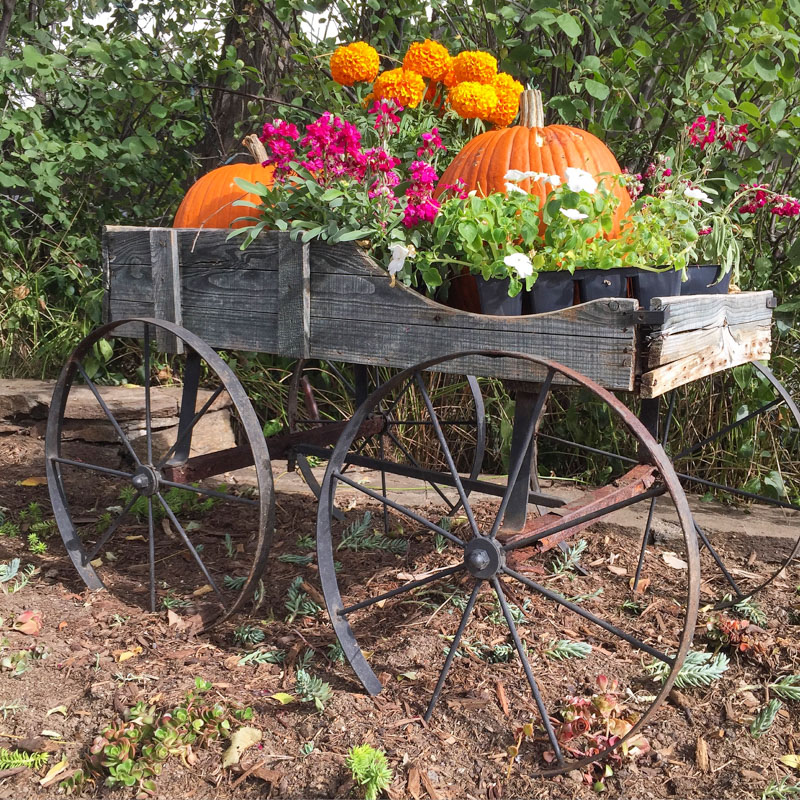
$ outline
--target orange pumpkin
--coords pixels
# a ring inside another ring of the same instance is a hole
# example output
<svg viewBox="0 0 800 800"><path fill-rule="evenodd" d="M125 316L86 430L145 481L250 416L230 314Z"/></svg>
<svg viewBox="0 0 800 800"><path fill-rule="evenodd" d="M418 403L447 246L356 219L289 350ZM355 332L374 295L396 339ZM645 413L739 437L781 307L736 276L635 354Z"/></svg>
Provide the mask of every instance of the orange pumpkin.
<svg viewBox="0 0 800 800"><path fill-rule="evenodd" d="M235 177L254 183L261 183L269 187L273 184L273 168L260 165L267 157L267 153L256 135L250 135L242 142L250 151L256 162L251 164L243 163L227 165L215 169L203 176L191 186L182 201L176 214L173 228L240 228L251 224L245 221L234 222L238 217L253 216L255 210L247 207L232 205L236 199L259 203L260 197L245 191L235 184Z"/></svg>
<svg viewBox="0 0 800 800"><path fill-rule="evenodd" d="M602 141L589 132L566 125L544 125L544 112L540 90L524 90L520 97L520 125L484 132L467 143L446 169L438 186L454 185L459 178L468 191L475 190L482 196L506 190L506 173L510 170L542 172L566 179L566 168L573 167L585 170L596 177L601 173L617 174L621 171L618 162ZM450 303L471 311L478 311L477 291L470 276L466 275L452 283ZM607 179L608 187L620 201L615 213L611 236L619 236L619 223L632 203L626 189ZM525 180L519 183L520 187L538 196L543 204L550 187L542 181Z"/></svg>

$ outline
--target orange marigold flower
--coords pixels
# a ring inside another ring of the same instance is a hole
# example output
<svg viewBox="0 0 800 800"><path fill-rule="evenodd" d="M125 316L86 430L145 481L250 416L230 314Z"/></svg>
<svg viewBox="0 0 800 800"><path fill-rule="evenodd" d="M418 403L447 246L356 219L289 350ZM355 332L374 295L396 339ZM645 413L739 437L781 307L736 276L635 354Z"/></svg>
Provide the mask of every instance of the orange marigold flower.
<svg viewBox="0 0 800 800"><path fill-rule="evenodd" d="M439 43L429 39L424 41L412 43L408 49L403 60L403 68L417 73L426 78L431 78L437 81L441 80L450 61L450 57L447 49Z"/></svg>
<svg viewBox="0 0 800 800"><path fill-rule="evenodd" d="M370 108L375 99L375 95L374 92L370 92L370 93L366 95L362 101L363 108L368 109Z"/></svg>
<svg viewBox="0 0 800 800"><path fill-rule="evenodd" d="M454 63L455 59L451 58L448 63L443 76L442 81L447 88L453 88L458 82L455 77L454 70Z"/></svg>
<svg viewBox="0 0 800 800"><path fill-rule="evenodd" d="M480 51L465 51L455 56L453 66L454 76L457 83L466 82L475 82L483 84L490 84L497 74L497 61L495 57L488 53Z"/></svg>
<svg viewBox="0 0 800 800"><path fill-rule="evenodd" d="M417 107L425 94L425 82L422 76L414 71L402 68L396 68L382 73L376 80L373 86L373 91L376 99L394 100L404 107Z"/></svg>
<svg viewBox="0 0 800 800"><path fill-rule="evenodd" d="M453 110L463 118L473 118L488 119L497 105L498 101L497 94L492 86L475 82L461 82L450 90L448 94L448 100Z"/></svg>
<svg viewBox="0 0 800 800"><path fill-rule="evenodd" d="M497 95L498 101L494 110L487 120L499 127L505 127L511 124L517 115L519 108L519 98L523 88L522 84L506 73L499 73L491 83Z"/></svg>
<svg viewBox="0 0 800 800"><path fill-rule="evenodd" d="M379 56L376 50L365 42L359 41L338 48L331 57L330 64L333 79L338 83L345 86L350 86L358 82L372 82L379 73Z"/></svg>

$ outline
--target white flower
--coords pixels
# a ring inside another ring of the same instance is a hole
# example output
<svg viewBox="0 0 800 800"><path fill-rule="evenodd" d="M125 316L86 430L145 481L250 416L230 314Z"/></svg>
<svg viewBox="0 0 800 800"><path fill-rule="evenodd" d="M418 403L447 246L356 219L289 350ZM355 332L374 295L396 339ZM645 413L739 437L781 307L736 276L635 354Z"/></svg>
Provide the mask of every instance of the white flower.
<svg viewBox="0 0 800 800"><path fill-rule="evenodd" d="M579 211L580 210L569 208L563 208L563 207L559 209L562 214L568 218L572 220L579 220L586 219L588 215Z"/></svg>
<svg viewBox="0 0 800 800"><path fill-rule="evenodd" d="M391 259L388 265L388 271L393 277L403 268L406 258L413 254L410 248L400 244L395 244L391 250Z"/></svg>
<svg viewBox="0 0 800 800"><path fill-rule="evenodd" d="M571 167L567 167L565 171L568 186L570 190L576 192L585 191L592 194L596 191L598 185L592 175L586 171L578 168Z"/></svg>
<svg viewBox="0 0 800 800"><path fill-rule="evenodd" d="M519 276L523 278L530 277L533 273L533 265L531 259L525 254L520 252L516 252L504 257L504 263L516 271Z"/></svg>
<svg viewBox="0 0 800 800"><path fill-rule="evenodd" d="M472 190L468 192L467 197L473 197L477 196L478 192L477 190Z"/></svg>
<svg viewBox="0 0 800 800"><path fill-rule="evenodd" d="M524 180L529 177L530 177L530 173L522 171L515 169L509 169L505 175L505 180L508 181L519 182Z"/></svg>
<svg viewBox="0 0 800 800"><path fill-rule="evenodd" d="M506 182L505 187L507 193L518 193L524 195L529 194L522 188L515 183L511 182Z"/></svg>
<svg viewBox="0 0 800 800"><path fill-rule="evenodd" d="M694 187L687 187L684 192L684 196L690 199L702 202L712 202L711 198L701 189Z"/></svg>
<svg viewBox="0 0 800 800"><path fill-rule="evenodd" d="M561 180L560 176L554 174L554 175L545 176L544 181L550 183L553 187L557 187L561 184Z"/></svg>

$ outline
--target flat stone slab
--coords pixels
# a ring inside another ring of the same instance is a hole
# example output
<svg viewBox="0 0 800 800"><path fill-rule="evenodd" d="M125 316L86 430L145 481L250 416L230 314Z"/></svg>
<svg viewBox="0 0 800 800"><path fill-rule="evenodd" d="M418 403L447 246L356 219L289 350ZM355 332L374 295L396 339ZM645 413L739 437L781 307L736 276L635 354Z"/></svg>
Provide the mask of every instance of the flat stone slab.
<svg viewBox="0 0 800 800"><path fill-rule="evenodd" d="M0 419L8 420L23 417L43 420L49 412L54 382L23 379L1 379L0 384ZM144 419L144 387L132 385L98 386L99 393L119 422ZM104 413L89 387L75 384L70 392L65 415L67 420L94 420L105 419ZM152 386L151 391L151 416L155 418L178 418L182 388L178 386ZM215 411L230 407L230 397L224 391L215 401L210 409ZM198 410L208 399L213 392L200 388L196 406Z"/></svg>

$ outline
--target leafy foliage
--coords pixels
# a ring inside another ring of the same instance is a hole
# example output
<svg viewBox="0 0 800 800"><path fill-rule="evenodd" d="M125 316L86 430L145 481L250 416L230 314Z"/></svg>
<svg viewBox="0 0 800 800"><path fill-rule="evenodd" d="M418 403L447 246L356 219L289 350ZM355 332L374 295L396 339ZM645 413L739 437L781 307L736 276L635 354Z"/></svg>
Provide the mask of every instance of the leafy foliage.
<svg viewBox="0 0 800 800"><path fill-rule="evenodd" d="M393 778L393 773L382 750L373 748L369 743L350 748L345 762L351 771L353 779L358 785L364 787L365 795L365 800L376 800L379 794L390 786Z"/></svg>
<svg viewBox="0 0 800 800"><path fill-rule="evenodd" d="M776 699L772 699L759 711L750 726L750 734L756 739L768 731L773 724L782 706L781 700Z"/></svg>
<svg viewBox="0 0 800 800"><path fill-rule="evenodd" d="M30 753L14 749L9 750L0 746L0 770L12 769L18 767L26 767L34 769L38 769L47 763L49 756L47 753L39 752Z"/></svg>
<svg viewBox="0 0 800 800"><path fill-rule="evenodd" d="M353 522L344 532L336 550L344 548L355 552L362 551L386 551L399 555L405 553L408 547L407 542L401 539L389 538L375 529L371 530L372 520L371 512L367 511L361 519Z"/></svg>
<svg viewBox="0 0 800 800"><path fill-rule="evenodd" d="M558 641L553 640L545 651L545 655L552 659L561 661L573 658L584 659L588 657L592 651L592 646L588 643L563 639Z"/></svg>
<svg viewBox="0 0 800 800"><path fill-rule="evenodd" d="M28 584L35 571L35 566L32 564L28 564L20 570L20 558L14 558L10 562L4 563L0 563L0 590L5 594L13 594L19 591Z"/></svg>
<svg viewBox="0 0 800 800"><path fill-rule="evenodd" d="M302 588L303 578L299 576L294 579L287 592L286 608L290 612L286 619L288 623L293 622L296 617L300 616L313 617L321 610L319 605L309 597L309 596Z"/></svg>
<svg viewBox="0 0 800 800"><path fill-rule="evenodd" d="M775 682L768 685L770 692L787 700L800 701L800 674L794 674L785 676Z"/></svg>
<svg viewBox="0 0 800 800"><path fill-rule="evenodd" d="M277 649L273 650L259 649L246 654L240 658L236 665L240 666L244 666L253 664L257 665L266 663L277 664L282 663L285 659L285 651Z"/></svg>
<svg viewBox="0 0 800 800"><path fill-rule="evenodd" d="M708 686L720 678L729 667L729 658L723 651L716 654L703 651L689 651L673 685L677 688ZM655 660L649 664L645 666L646 671L659 682L663 683L666 679L670 672L670 666L661 660Z"/></svg>
<svg viewBox="0 0 800 800"><path fill-rule="evenodd" d="M329 684L316 676L308 673L306 669L300 668L296 671L296 691L299 698L303 702L313 702L315 706L320 712L324 711L325 704L331 700L333 696L333 690Z"/></svg>
<svg viewBox="0 0 800 800"><path fill-rule="evenodd" d="M558 575L574 571L588 545L586 540L582 539L570 546L565 553L557 553L550 565L550 570L554 575Z"/></svg>

